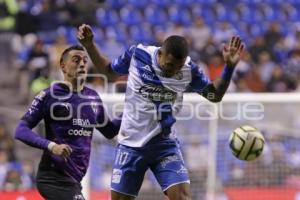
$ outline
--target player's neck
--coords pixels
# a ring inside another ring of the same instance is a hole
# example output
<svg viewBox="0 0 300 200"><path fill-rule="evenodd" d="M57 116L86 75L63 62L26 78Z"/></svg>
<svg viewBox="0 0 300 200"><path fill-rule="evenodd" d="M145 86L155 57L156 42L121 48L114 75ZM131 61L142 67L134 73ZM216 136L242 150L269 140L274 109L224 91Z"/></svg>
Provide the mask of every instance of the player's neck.
<svg viewBox="0 0 300 200"><path fill-rule="evenodd" d="M72 86L72 88L70 88L72 92L80 92L84 87L85 80L83 79L69 79L65 77L65 80L63 80L71 84L68 86Z"/></svg>

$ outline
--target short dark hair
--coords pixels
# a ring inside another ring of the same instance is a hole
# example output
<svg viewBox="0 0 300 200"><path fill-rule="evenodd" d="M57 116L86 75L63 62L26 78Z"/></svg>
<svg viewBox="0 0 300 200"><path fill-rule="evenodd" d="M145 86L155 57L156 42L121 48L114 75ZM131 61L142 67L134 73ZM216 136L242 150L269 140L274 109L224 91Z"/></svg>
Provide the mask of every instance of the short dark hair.
<svg viewBox="0 0 300 200"><path fill-rule="evenodd" d="M65 49L61 55L60 61L60 65L61 64L70 51L77 50L84 51L84 48L82 46L78 45L73 45Z"/></svg>
<svg viewBox="0 0 300 200"><path fill-rule="evenodd" d="M169 36L163 43L163 45L162 45L165 50L167 54L171 54L174 58L179 59L183 59L187 57L188 55L188 43L186 39L184 37L176 35L171 35L173 36Z"/></svg>

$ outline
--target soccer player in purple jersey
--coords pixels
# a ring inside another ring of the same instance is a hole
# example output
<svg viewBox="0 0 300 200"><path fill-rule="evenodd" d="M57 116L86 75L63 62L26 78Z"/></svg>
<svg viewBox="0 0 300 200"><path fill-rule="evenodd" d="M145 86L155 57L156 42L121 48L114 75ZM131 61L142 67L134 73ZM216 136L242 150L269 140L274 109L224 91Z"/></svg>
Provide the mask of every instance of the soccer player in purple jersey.
<svg viewBox="0 0 300 200"><path fill-rule="evenodd" d="M84 85L87 75L87 64L88 58L87 54L82 46L75 45L68 48L61 54L60 67L64 75L64 81L54 84L50 87L40 92L34 99L30 107L17 126L15 134L15 138L33 147L44 150L39 166L37 177L37 186L38 190L43 197L48 200L83 200L80 183L87 170L90 156L91 146L91 142L94 128L100 131L106 138L111 139L118 133L120 126L120 120L116 119L111 121L107 116L101 100L98 94L93 90ZM46 139L31 130L42 120L44 120L46 132Z"/></svg>
<svg viewBox="0 0 300 200"><path fill-rule="evenodd" d="M188 171L182 158L178 141L176 137L175 131L172 127L176 120L176 116L182 107L183 93L188 90L196 92L213 102L220 102L222 99L229 85L234 69L238 62L244 46L240 38L236 36L231 38L229 45L224 45L223 55L225 63L224 70L220 78L212 82L206 77L202 71L191 59L188 55L188 45L186 39L180 36L171 36L166 39L161 47L152 46L140 44L131 47L122 55L113 61L109 61L104 55L100 54L93 41L93 33L91 29L88 25L83 24L79 28L77 36L82 45L85 47L95 66L104 69L108 67L118 74L128 74L125 103L120 130L118 136L118 142L117 151L114 164L111 182L112 200L132 200L137 196L143 181L145 173L148 169L152 171L163 191L167 195L170 200L190 200L191 198Z"/></svg>

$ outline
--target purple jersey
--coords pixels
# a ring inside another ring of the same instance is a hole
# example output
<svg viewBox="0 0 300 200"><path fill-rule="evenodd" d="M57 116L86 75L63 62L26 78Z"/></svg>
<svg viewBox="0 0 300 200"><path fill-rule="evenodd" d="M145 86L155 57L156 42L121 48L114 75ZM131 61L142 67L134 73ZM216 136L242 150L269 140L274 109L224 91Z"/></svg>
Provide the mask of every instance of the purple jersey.
<svg viewBox="0 0 300 200"><path fill-rule="evenodd" d="M101 100L98 94L92 89L85 87L80 93L72 92L64 84L58 83L45 90L35 97L30 107L26 113L22 118L16 130L16 138L31 146L45 150L39 167L46 168L48 164L55 166L55 168L62 171L80 183L87 170L90 156L91 146L91 142L94 128L96 128L107 138L113 138L118 132L120 125L120 120L110 120L107 116ZM48 145L51 141L60 144L68 144L73 150L71 154L66 160L62 157L51 154L47 149ZM37 125L42 119L45 122L46 138L44 138L30 130Z"/></svg>

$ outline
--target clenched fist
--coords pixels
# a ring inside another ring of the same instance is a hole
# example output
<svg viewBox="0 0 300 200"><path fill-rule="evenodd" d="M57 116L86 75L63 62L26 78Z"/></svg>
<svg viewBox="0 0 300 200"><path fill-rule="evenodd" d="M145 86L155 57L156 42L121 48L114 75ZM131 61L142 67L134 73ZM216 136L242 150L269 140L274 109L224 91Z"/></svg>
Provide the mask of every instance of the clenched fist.
<svg viewBox="0 0 300 200"><path fill-rule="evenodd" d="M94 35L92 31L92 29L89 25L85 24L83 24L79 26L77 33L77 38L80 43L85 47L87 47L93 44L93 39Z"/></svg>
<svg viewBox="0 0 300 200"><path fill-rule="evenodd" d="M72 152L72 148L68 145L64 144L55 144L49 149L51 153L55 155L60 156L66 159L66 158L70 156Z"/></svg>

